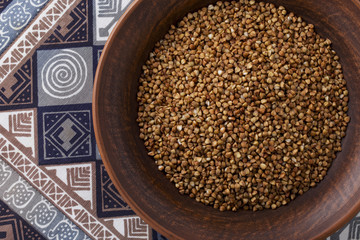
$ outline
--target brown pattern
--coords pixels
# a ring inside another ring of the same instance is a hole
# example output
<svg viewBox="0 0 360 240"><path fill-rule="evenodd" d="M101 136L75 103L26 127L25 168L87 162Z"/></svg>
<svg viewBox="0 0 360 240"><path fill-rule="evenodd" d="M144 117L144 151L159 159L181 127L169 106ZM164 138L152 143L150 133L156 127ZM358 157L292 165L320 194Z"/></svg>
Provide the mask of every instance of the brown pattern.
<svg viewBox="0 0 360 240"><path fill-rule="evenodd" d="M67 170L67 174L68 186L72 188L72 190L76 191L79 190L90 190L90 167L88 166L84 167L76 167L68 169Z"/></svg>
<svg viewBox="0 0 360 240"><path fill-rule="evenodd" d="M10 133L17 137L29 137L31 136L32 122L32 112L27 112L29 113L19 113L11 115L9 115L9 123Z"/></svg>
<svg viewBox="0 0 360 240"><path fill-rule="evenodd" d="M42 45L48 45L68 43L76 43L87 42L89 39L89 34L88 30L89 22L89 16L88 18L89 12L88 6L89 4L89 0L81 0L77 5L70 13L63 16L58 26L52 31L52 33Z"/></svg>
<svg viewBox="0 0 360 240"><path fill-rule="evenodd" d="M70 219L87 233L97 239L117 239L122 236L117 236L82 205L73 196L69 194L56 182L51 178L30 159L32 158L25 155L3 135L7 132L1 125L0 127L0 157L15 169L30 183L47 197L49 201L53 203Z"/></svg>
<svg viewBox="0 0 360 240"><path fill-rule="evenodd" d="M7 77L4 81L0 83L0 105L10 105L29 104L33 103L33 70L32 72L33 61L30 57L25 63L20 66L17 72L12 75Z"/></svg>
<svg viewBox="0 0 360 240"><path fill-rule="evenodd" d="M73 198L77 199L80 203L88 209L92 214L96 214L94 208L96 203L96 199L94 179L95 176L92 175L93 171L95 168L95 162L87 162L85 163L68 164L56 165L44 165L39 167L43 170L68 193L72 193ZM63 174L63 171L66 170L66 176L61 178L58 171L62 170L60 174ZM91 199L89 198L89 194L91 195ZM79 179L78 175L82 176ZM87 176L85 180L85 175L89 175Z"/></svg>
<svg viewBox="0 0 360 240"><path fill-rule="evenodd" d="M20 230L17 226L16 220L17 219L13 218L8 219L8 217L3 217L6 219L2 219L1 215L0 217L0 239L19 239L21 234L22 235L23 235L20 231Z"/></svg>
<svg viewBox="0 0 360 240"><path fill-rule="evenodd" d="M148 232L148 228L146 224L142 219L138 218L129 218L131 219L126 219L124 220L125 232L125 237L132 238L140 238L142 239L147 236Z"/></svg>
<svg viewBox="0 0 360 240"><path fill-rule="evenodd" d="M2 125L0 122L0 126L6 129L9 129L9 131L5 130L8 135L7 137L9 141L13 141L19 142L18 148L26 155L33 156L32 160L37 160L37 146L36 142L37 136L37 126L36 122L37 110L36 108L26 108L28 109L16 110L12 110L0 112L0 118L7 118L8 120L7 125ZM22 131L15 126L20 124ZM22 120L24 122L18 122ZM0 133L3 133L0 129Z"/></svg>

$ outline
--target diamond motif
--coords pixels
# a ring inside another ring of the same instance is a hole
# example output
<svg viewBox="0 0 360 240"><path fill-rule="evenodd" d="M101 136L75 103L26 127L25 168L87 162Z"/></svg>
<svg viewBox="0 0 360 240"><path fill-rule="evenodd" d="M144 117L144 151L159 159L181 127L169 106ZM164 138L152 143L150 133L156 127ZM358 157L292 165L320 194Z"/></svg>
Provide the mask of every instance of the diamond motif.
<svg viewBox="0 0 360 240"><path fill-rule="evenodd" d="M89 133L90 132L86 129L68 114L66 114L62 119L47 132L45 136L49 138L52 142L56 146L67 155L71 153L78 144L84 141Z"/></svg>
<svg viewBox="0 0 360 240"><path fill-rule="evenodd" d="M94 138L91 126L91 115L90 110L83 110L92 105L78 105L82 110L61 111L61 112L54 111L54 108L39 108L39 113L43 112L39 120L39 164L56 164L70 162L87 161L95 159ZM59 109L64 110L62 106L58 106ZM51 109L48 113L47 109Z"/></svg>

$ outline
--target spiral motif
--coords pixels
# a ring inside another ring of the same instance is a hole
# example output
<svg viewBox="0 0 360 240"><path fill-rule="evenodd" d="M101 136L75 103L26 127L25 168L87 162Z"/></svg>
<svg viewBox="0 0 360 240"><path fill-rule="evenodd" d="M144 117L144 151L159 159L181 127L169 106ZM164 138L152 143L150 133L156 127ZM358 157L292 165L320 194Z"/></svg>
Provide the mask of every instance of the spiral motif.
<svg viewBox="0 0 360 240"><path fill-rule="evenodd" d="M49 59L43 67L41 72L42 82L42 86L45 92L51 96L55 98L63 99L72 97L81 91L85 84L87 77L87 67L86 63L84 59L81 55L76 52L72 50L66 49L67 50L62 50L54 56Z"/></svg>

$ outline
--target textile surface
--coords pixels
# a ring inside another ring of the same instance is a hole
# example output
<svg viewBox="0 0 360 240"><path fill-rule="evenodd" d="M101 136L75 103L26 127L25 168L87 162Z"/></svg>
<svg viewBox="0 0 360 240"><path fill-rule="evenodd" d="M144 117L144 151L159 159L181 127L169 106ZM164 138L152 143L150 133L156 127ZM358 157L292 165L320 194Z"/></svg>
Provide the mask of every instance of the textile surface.
<svg viewBox="0 0 360 240"><path fill-rule="evenodd" d="M97 149L92 122L91 106L93 82L97 64L104 45L116 22L130 4L132 0L0 0L0 239L165 239L136 215L118 193L107 173ZM360 239L360 214L329 238L330 240Z"/></svg>

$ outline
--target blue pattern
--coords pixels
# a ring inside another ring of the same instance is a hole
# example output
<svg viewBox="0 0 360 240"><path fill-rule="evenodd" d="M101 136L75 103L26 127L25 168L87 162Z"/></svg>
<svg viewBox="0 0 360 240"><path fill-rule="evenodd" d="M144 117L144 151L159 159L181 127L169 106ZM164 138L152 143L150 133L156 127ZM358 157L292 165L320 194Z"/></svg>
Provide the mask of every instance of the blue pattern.
<svg viewBox="0 0 360 240"><path fill-rule="evenodd" d="M9 46L28 24L38 13L45 5L48 0L16 0L8 4L6 8L1 12L0 17L0 54Z"/></svg>
<svg viewBox="0 0 360 240"><path fill-rule="evenodd" d="M95 160L95 145L94 136L91 123L91 104L83 104L85 105L69 106L59 106L39 108L38 118L39 120L39 164L60 164L72 162L77 162Z"/></svg>

